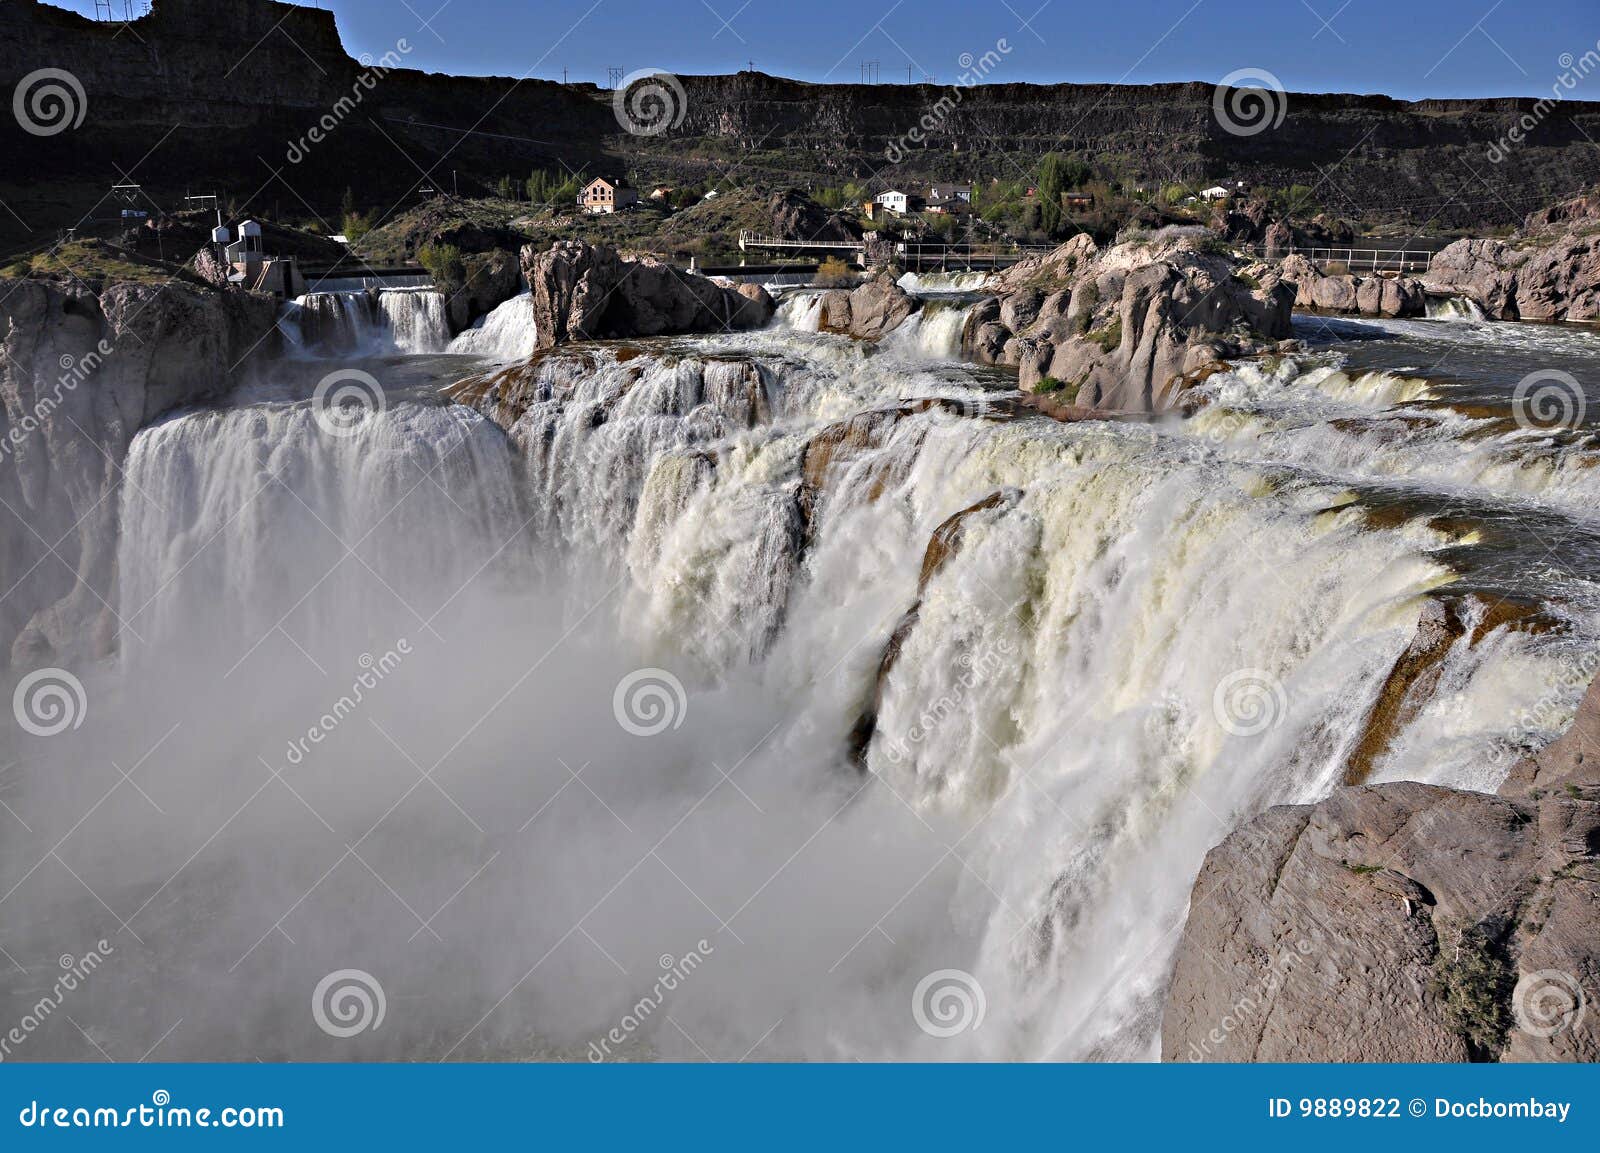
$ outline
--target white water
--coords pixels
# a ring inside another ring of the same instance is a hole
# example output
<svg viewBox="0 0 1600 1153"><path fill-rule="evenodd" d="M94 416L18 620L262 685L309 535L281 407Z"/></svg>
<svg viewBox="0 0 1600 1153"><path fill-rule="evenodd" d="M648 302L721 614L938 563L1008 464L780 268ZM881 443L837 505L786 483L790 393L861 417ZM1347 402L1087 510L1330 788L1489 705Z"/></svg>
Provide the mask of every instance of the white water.
<svg viewBox="0 0 1600 1153"><path fill-rule="evenodd" d="M949 273L915 272L908 271L896 282L906 291L914 295L945 292L978 292L986 290L996 278L996 273L974 271Z"/></svg>
<svg viewBox="0 0 1600 1153"><path fill-rule="evenodd" d="M1193 877L1206 850L1264 805L1315 800L1336 782L1375 689L1411 637L1425 595L1455 578L1437 551L1457 541L1419 519L1374 530L1350 496L1379 472L1423 488L1447 477L1483 501L1519 496L1422 450L1383 457L1359 422L1428 398L1430 383L1404 375L1252 370L1213 377L1214 406L1184 425L989 423L937 411L902 417L833 469L805 529L797 500L801 454L822 425L915 396L970 397L979 377L938 359L961 309L932 310L879 349L805 331L806 301L784 303L792 328L561 355L501 374L492 401L528 400L508 439L474 412L393 401L342 439L321 430L303 402L178 416L136 438L122 495L123 680L96 686L96 728L52 747L65 761L36 779L66 788L111 755L126 767L175 723L148 783L166 819L128 807L72 858L157 945L125 960L120 995L173 1010L107 1042L136 1056L182 1015L179 1056L583 1056L648 988L660 958L709 942L713 959L632 1042L636 1056L1146 1058L1154 1055L1163 989ZM1492 786L1516 750L1511 722L1533 710L1558 729L1583 686L1568 677L1595 624L1578 612L1571 642L1504 632L1448 654L1442 698L1402 734L1377 775ZM930 533L950 515L999 490L1007 501L966 521L961 548L930 581L885 690L864 778L847 759L846 736L870 701L882 647L913 600ZM352 965L381 976L391 996L385 1029L341 1050L303 1019L308 990L324 972ZM420 648L381 693L277 780L285 749L348 686L355 654L381 652L403 634ZM984 1028L947 1039L924 1034L909 1011L913 988L934 969L968 970L987 993ZM615 688L641 667L664 667L686 687L677 725L643 738L617 726ZM1264 715L1217 692L1244 672ZM264 786L195 865L183 861ZM67 948L43 929L27 964Z"/></svg>
<svg viewBox="0 0 1600 1153"><path fill-rule="evenodd" d="M1431 319L1437 319L1483 323L1485 318L1481 308L1469 298L1457 296L1446 298L1429 298L1426 307L1426 315Z"/></svg>
<svg viewBox="0 0 1600 1153"><path fill-rule="evenodd" d="M450 353L480 356L500 361L518 360L531 355L536 349L536 333L531 292L524 292L502 303L452 340L447 349Z"/></svg>
<svg viewBox="0 0 1600 1153"><path fill-rule="evenodd" d="M450 340L443 294L433 289L385 288L373 293L366 290L310 293L286 304L277 323L297 353L314 356L414 354L444 351Z"/></svg>

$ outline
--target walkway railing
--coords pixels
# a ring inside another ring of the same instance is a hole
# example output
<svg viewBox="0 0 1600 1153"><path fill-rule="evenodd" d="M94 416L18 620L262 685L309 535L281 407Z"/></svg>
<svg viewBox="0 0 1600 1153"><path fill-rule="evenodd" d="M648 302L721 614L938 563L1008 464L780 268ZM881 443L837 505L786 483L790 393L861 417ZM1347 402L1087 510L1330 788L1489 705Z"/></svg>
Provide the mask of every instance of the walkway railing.
<svg viewBox="0 0 1600 1153"><path fill-rule="evenodd" d="M1348 272L1386 273L1427 272L1436 253L1425 250L1386 249L1343 247L1312 248L1292 246L1280 249L1270 249L1262 245L1240 245L1241 249L1261 257L1279 258L1290 255L1300 255L1324 270L1329 265L1343 265Z"/></svg>

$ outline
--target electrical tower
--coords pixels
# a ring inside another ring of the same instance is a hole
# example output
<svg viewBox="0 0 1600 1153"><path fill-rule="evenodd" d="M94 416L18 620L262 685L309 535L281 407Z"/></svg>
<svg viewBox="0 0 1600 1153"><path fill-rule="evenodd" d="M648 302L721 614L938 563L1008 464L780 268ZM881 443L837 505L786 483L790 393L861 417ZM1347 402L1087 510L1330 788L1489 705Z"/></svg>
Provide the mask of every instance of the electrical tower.
<svg viewBox="0 0 1600 1153"><path fill-rule="evenodd" d="M624 73L622 68L618 67L608 67L608 89L613 90L617 88L623 77Z"/></svg>

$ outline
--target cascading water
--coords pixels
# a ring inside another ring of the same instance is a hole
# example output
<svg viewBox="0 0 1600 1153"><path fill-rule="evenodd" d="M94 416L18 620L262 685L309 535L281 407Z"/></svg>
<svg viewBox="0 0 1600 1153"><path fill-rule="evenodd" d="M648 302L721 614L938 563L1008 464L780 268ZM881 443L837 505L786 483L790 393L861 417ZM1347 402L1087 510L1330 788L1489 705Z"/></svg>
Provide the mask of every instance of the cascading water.
<svg viewBox="0 0 1600 1153"><path fill-rule="evenodd" d="M1410 335L1385 365L1293 363L1213 375L1197 418L1153 425L974 419L1005 375L943 359L963 310L925 307L917 323L875 348L806 328L818 298L800 295L766 331L570 350L476 377L444 409L394 390L385 409L332 432L307 402L278 399L171 418L135 439L122 496L120 676L94 685L98 730L66 735L34 778L64 791L62 813L81 812L105 786L70 769L162 749L148 786L165 813L74 847L72 862L152 944L103 977L125 999L182 1007L181 1054L346 1058L295 1007L326 972L358 966L381 976L391 999L385 1030L360 1038L362 1057L588 1057L671 955L710 959L623 1048L623 1056L1142 1058L1154 1056L1164 984L1193 879L1205 851L1264 805L1315 800L1340 780L1381 683L1412 636L1426 596L1497 586L1505 577L1496 509L1561 517L1563 548L1583 548L1597 527L1556 479L1523 488L1469 463L1475 430L1444 408ZM1519 749L1524 714L1558 730L1583 687L1571 672L1595 636L1593 588L1525 566L1513 578L1569 631L1497 630L1444 656L1438 693L1374 761L1374 777L1490 787ZM987 994L984 1028L952 1038L919 1028L910 998L926 975L961 969ZM413 644L378 687L354 695L349 685L403 637ZM631 717L625 687L648 674L668 712ZM155 1010L110 1047L141 1053L171 1022ZM43 933L7 944L29 966L62 950ZM957 546L928 562L934 530L966 509ZM1412 430L1414 452L1384 451L1386 426Z"/></svg>
<svg viewBox="0 0 1600 1153"><path fill-rule="evenodd" d="M377 295L378 312L386 331L386 337L396 352L413 354L444 351L450 339L443 294L434 289L383 289Z"/></svg>
<svg viewBox="0 0 1600 1153"><path fill-rule="evenodd" d="M531 292L524 292L502 303L452 340L447 349L450 353L479 356L504 361L516 360L532 355L536 348L536 330Z"/></svg>
<svg viewBox="0 0 1600 1153"><path fill-rule="evenodd" d="M435 289L383 289L309 293L287 304L279 318L279 329L287 333L292 348L303 354L321 357L345 356L353 353L369 355L389 353L414 354L444 351L450 340L444 297Z"/></svg>

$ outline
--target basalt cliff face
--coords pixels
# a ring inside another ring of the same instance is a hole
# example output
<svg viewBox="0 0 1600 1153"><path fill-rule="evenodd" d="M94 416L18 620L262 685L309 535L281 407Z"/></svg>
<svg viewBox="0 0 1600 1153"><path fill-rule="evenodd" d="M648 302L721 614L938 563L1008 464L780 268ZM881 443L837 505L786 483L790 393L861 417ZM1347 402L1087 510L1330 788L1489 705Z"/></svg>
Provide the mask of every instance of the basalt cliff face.
<svg viewBox="0 0 1600 1153"><path fill-rule="evenodd" d="M48 138L27 134L8 117L0 127L0 145L38 182L102 184L112 161L158 195L211 186L239 199L269 196L331 214L347 185L363 197L395 199L425 169L457 172L463 193L536 166L641 169L656 177L716 181L732 150L747 175L773 184L813 178L835 183L885 172L897 179L960 178L1030 169L1043 152L1075 150L1116 161L1129 176L1152 182L1222 178L1275 186L1324 184L1333 170L1341 199L1367 212L1467 228L1509 223L1507 204L1519 210L1574 192L1574 174L1591 171L1591 140L1600 136L1600 103L1565 100L1549 112L1526 142L1492 166L1483 157L1533 100L1398 101L1378 96L1288 94L1281 123L1249 136L1229 133L1214 111L1211 82L1143 86L1006 84L1005 53L997 51L980 84L810 84L754 73L683 78L682 121L658 137L630 135L619 125L609 92L587 83L427 74L410 66L420 39L368 46L359 61L345 51L331 12L258 0L155 0L153 12L124 29L27 0L0 4L0 85L9 91L38 68L67 68L82 82L87 104L81 126ZM53 224L45 197L30 227Z"/></svg>
<svg viewBox="0 0 1600 1153"><path fill-rule="evenodd" d="M9 593L0 603L0 669L82 661L106 655L117 646L115 561L123 462L135 433L164 413L224 391L250 361L272 349L276 306L270 297L235 291L218 292L181 282L112 284L97 290L69 282L0 280L0 467L0 552L7 560Z"/></svg>

